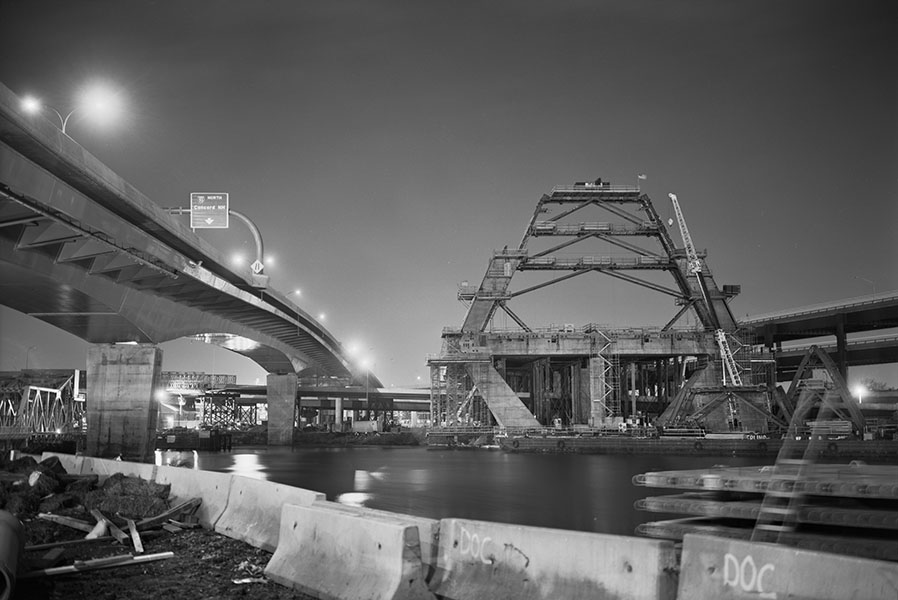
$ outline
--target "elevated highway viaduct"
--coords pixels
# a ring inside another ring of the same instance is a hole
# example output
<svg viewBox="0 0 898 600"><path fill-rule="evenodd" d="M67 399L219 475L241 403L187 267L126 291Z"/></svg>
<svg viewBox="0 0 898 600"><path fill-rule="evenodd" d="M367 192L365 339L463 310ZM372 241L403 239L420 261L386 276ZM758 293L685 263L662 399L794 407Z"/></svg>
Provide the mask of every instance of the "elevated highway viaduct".
<svg viewBox="0 0 898 600"><path fill-rule="evenodd" d="M750 331L753 338L773 351L776 360L777 378L780 382L791 379L807 348L812 342L831 355L844 379L850 366L898 363L898 291L801 307L747 318L738 323L741 329Z"/></svg>
<svg viewBox="0 0 898 600"><path fill-rule="evenodd" d="M90 342L87 364L91 403L88 412L87 454L147 460L152 454L158 411L152 395L159 384L162 356L158 343L194 335L250 358L268 371L269 444L287 444L292 440L294 403L298 375L308 371L346 383L364 381L365 375L356 371L339 341L326 328L250 271L233 271L215 249L46 120L23 112L20 98L0 84L0 302ZM371 386L381 386L376 377L369 378Z"/></svg>

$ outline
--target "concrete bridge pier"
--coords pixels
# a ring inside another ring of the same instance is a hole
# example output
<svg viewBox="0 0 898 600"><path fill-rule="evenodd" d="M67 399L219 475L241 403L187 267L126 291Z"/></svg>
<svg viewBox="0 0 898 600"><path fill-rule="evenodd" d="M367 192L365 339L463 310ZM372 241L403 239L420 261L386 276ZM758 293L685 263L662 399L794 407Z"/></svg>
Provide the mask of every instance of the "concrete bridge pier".
<svg viewBox="0 0 898 600"><path fill-rule="evenodd" d="M335 417L335 431L339 432L343 431L343 397L337 397L334 399L335 403L335 407L334 411Z"/></svg>
<svg viewBox="0 0 898 600"><path fill-rule="evenodd" d="M268 445L291 445L293 441L297 387L297 376L293 373L288 374L268 374L267 379L268 425Z"/></svg>
<svg viewBox="0 0 898 600"><path fill-rule="evenodd" d="M87 455L98 457L121 457L126 460L146 462L152 458L155 447L158 405L154 394L161 384L162 350L152 344L92 344L88 350L87 370L88 394L91 400L88 404L86 451Z"/></svg>

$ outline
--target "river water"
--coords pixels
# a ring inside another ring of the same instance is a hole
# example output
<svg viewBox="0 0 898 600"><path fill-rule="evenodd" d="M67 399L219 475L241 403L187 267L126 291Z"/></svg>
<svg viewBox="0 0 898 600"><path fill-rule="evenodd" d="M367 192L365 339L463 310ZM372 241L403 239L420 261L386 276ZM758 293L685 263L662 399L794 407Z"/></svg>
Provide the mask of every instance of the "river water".
<svg viewBox="0 0 898 600"><path fill-rule="evenodd" d="M706 468L716 464L743 466L765 463L757 458L638 455L519 454L491 450L455 450L422 447L302 448L237 448L231 452L195 454L192 458L195 468L237 474L322 492L332 501L438 519L452 517L633 536L637 524L681 516L637 511L633 506L637 499L677 491L633 486L632 476L651 471Z"/></svg>

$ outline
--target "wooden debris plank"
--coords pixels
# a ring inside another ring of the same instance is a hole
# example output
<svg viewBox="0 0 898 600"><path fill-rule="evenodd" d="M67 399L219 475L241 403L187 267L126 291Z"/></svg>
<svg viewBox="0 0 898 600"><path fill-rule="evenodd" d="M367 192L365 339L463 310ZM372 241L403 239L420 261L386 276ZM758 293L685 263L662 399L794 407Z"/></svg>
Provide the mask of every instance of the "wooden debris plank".
<svg viewBox="0 0 898 600"><path fill-rule="evenodd" d="M173 557L174 553L170 551L160 553L137 556L128 555L124 555L85 561L78 561L72 565L31 571L20 577L20 579L27 579L39 577L67 574L113 567L127 566L166 559Z"/></svg>
<svg viewBox="0 0 898 600"><path fill-rule="evenodd" d="M178 533L184 530L181 529L181 528L169 523L165 523L167 524L162 525L162 529L172 533Z"/></svg>
<svg viewBox="0 0 898 600"><path fill-rule="evenodd" d="M88 538L84 538L73 540L62 541L26 546L25 549L26 552L38 551L67 546L78 545L95 542L110 541L115 539L111 536L101 536L103 537Z"/></svg>
<svg viewBox="0 0 898 600"><path fill-rule="evenodd" d="M143 530L149 528L158 527L165 523L170 519L177 517L183 513L195 511L200 505L202 501L199 497L181 503L170 509L156 516L146 518L136 523L138 530Z"/></svg>
<svg viewBox="0 0 898 600"><path fill-rule="evenodd" d="M56 566L62 561L65 552L65 548L59 547L58 546L51 549L38 559L30 561L32 568L48 568Z"/></svg>
<svg viewBox="0 0 898 600"><path fill-rule="evenodd" d="M144 548L138 531L135 522L131 519L127 519L127 523L128 527L135 550L138 554L142 554L144 552Z"/></svg>
<svg viewBox="0 0 898 600"><path fill-rule="evenodd" d="M186 522L173 519L169 519L168 523L172 524L182 529L191 529L198 528L201 526L199 523L191 522Z"/></svg>
<svg viewBox="0 0 898 600"><path fill-rule="evenodd" d="M91 532L95 526L85 521L69 517L47 513L41 513L37 515L39 519L50 521L76 529L85 532Z"/></svg>
<svg viewBox="0 0 898 600"><path fill-rule="evenodd" d="M72 540L60 541L34 545L26 546L25 549L26 552L33 552L50 549L56 547L62 547L86 544L96 542L106 542L116 540L111 535L105 535L105 536L93 538L83 538ZM161 530L142 532L141 537L142 541L156 538L164 534Z"/></svg>
<svg viewBox="0 0 898 600"><path fill-rule="evenodd" d="M89 512L96 518L98 522L105 522L110 534L120 543L124 544L130 537L122 531L119 527L106 517L97 509L93 509Z"/></svg>

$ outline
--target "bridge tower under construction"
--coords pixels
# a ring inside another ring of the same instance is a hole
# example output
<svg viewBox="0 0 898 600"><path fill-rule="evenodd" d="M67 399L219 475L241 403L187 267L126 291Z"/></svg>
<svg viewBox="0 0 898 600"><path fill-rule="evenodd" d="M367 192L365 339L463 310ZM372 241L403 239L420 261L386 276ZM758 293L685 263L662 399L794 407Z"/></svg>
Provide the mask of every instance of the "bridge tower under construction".
<svg viewBox="0 0 898 600"><path fill-rule="evenodd" d="M457 294L468 310L460 327L444 327L440 354L427 359L431 370L431 415L433 427L498 427L506 429L573 428L617 428L626 422L648 421L669 427L701 426L714 431L767 431L771 425L786 425L771 401L775 382L771 357L751 338L751 332L740 330L727 302L741 291L738 285L717 285L705 260L707 252L696 252L689 241L678 248L648 195L637 186L614 185L598 180L556 187L539 199L518 246L494 251L480 285L460 284ZM601 275L632 284L637 292L670 296L674 308L665 322L655 325L628 327L594 323L570 323L559 313L562 325L534 326L516 308L517 299L551 286L570 285L571 279ZM499 313L510 319L514 326L500 328L495 321ZM520 283L536 271L543 279L533 284ZM681 231L689 239L678 205ZM686 314L692 316L693 325L682 325Z"/></svg>

